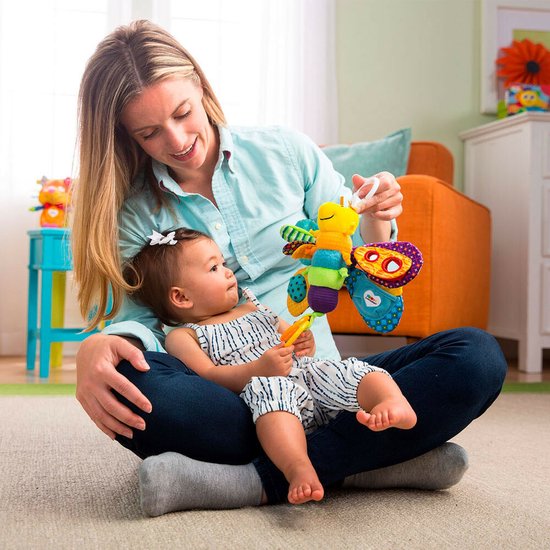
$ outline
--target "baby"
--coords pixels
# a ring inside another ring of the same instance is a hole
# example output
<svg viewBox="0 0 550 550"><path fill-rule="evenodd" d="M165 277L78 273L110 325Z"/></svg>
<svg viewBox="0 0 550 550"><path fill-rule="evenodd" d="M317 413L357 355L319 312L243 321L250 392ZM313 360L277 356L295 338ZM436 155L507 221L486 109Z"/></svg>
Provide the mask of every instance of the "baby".
<svg viewBox="0 0 550 550"><path fill-rule="evenodd" d="M357 421L374 431L390 428L411 429L416 423L416 414L390 375L384 370L354 358L339 361L314 359L315 345L311 331L304 332L292 346L285 347L279 337L289 325L259 302L249 289L241 289L245 301L240 301L237 281L232 271L226 266L219 248L209 236L197 231L182 228L163 234L153 232L148 243L125 269L125 279L137 288L132 297L152 309L164 324L177 327L166 336L166 349L199 375L240 394L251 410L260 443L272 462L282 471L289 483L288 501L294 504L323 499L324 489L307 454L306 434L327 423L342 411L356 412Z"/></svg>

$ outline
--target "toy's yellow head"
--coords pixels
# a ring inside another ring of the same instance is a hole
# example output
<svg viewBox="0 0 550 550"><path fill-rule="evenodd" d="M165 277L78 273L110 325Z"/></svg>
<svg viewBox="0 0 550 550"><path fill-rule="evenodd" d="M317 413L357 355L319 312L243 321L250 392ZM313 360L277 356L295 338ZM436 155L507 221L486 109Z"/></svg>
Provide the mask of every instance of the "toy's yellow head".
<svg viewBox="0 0 550 550"><path fill-rule="evenodd" d="M535 91L527 90L521 92L516 95L518 99L521 104L528 107L535 106L538 102L538 95Z"/></svg>
<svg viewBox="0 0 550 550"><path fill-rule="evenodd" d="M347 235L352 235L355 231L359 223L359 216L350 206L345 206L330 202L321 204L318 213L318 225L321 231L337 232Z"/></svg>

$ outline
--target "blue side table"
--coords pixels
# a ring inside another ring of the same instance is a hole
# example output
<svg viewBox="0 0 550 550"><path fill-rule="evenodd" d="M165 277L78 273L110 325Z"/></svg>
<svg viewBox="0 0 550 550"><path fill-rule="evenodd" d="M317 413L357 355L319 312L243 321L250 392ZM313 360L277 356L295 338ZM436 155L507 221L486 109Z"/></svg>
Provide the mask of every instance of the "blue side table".
<svg viewBox="0 0 550 550"><path fill-rule="evenodd" d="M27 371L34 371L37 340L40 340L39 355L39 378L45 378L49 377L50 357L50 344L66 341L81 341L94 332L83 332L84 328L63 328L65 279L65 272L72 270L72 263L69 240L70 230L65 228L43 228L27 232L30 238L28 305L27 340ZM40 302L40 323L38 326L38 306ZM41 271L40 295L39 292L39 275Z"/></svg>

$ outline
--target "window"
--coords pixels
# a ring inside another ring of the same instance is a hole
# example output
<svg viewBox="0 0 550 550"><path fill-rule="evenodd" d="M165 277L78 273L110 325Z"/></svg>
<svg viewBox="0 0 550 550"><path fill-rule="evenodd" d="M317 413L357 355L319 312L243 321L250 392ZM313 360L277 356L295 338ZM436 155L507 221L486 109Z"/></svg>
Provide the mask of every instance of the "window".
<svg viewBox="0 0 550 550"><path fill-rule="evenodd" d="M291 127L304 132L319 143L336 142L336 100L334 34L334 0L202 0L198 2L172 0L159 3L159 22L168 28L198 61L211 83L225 111L229 124L244 125L259 125L278 124Z"/></svg>
<svg viewBox="0 0 550 550"><path fill-rule="evenodd" d="M251 125L281 124L303 131L318 143L336 142L336 108L334 56L334 0L50 0L0 0L0 189L2 196L0 211L3 257L11 260L3 263L0 272L0 354L24 354L26 335L25 297L27 292L26 264L28 260L27 230L38 227L39 214L27 209L36 205L39 188L35 182L44 175L50 178L63 178L74 175L77 122L77 96L81 77L86 62L101 39L118 25L139 18L149 18L171 31L201 64L221 102L230 124ZM69 318L77 309L69 300Z"/></svg>
<svg viewBox="0 0 550 550"><path fill-rule="evenodd" d="M0 354L24 354L26 338L26 314L28 243L26 231L38 227L40 213L29 212L29 208L38 204L37 198L39 187L35 182L44 175L51 178L64 178L72 175L77 123L76 118L76 104L80 78L86 61L93 52L98 41L106 34L121 3L117 0L57 0L49 2L0 0L0 188L2 199L0 208L2 253L4 259L0 274Z"/></svg>
<svg viewBox="0 0 550 550"><path fill-rule="evenodd" d="M8 182L13 196L30 201L29 191L37 191L32 182L44 175L63 178L71 174L76 136L76 100L81 76L86 60L93 52L98 41L106 34L108 26L108 0L60 0L53 2L14 2L5 0L1 5L0 51L2 56L0 67L0 102L2 147L1 182Z"/></svg>

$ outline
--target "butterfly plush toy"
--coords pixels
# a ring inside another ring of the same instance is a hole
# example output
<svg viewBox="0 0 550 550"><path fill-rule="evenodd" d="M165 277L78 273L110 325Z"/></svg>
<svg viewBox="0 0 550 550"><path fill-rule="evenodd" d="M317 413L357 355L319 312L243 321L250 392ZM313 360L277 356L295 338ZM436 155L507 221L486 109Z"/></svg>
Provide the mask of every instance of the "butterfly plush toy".
<svg viewBox="0 0 550 550"><path fill-rule="evenodd" d="M281 228L281 235L287 242L283 249L283 254L291 256L305 265L292 276L287 289L287 305L290 313L296 317L301 315L309 308L313 311L294 323L282 336L285 345L291 345L302 332L311 326L315 318L334 310L338 302L338 292L344 285L349 292L354 304L369 327L380 333L391 332L397 325L403 313L402 287L416 277L423 263L421 252L412 243L400 241L371 243L353 248L351 236L359 225L359 214L349 205L344 205L343 197L339 204L330 202L324 203L319 208L317 221L307 219Z"/></svg>

